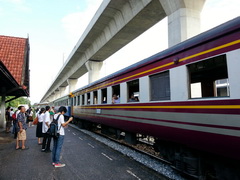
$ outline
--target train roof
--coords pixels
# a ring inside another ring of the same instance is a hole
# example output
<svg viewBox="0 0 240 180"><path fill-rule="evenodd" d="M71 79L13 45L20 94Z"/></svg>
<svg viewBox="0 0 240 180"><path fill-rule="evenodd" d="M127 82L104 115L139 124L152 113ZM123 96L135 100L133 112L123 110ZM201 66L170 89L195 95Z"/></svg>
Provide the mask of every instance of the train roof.
<svg viewBox="0 0 240 180"><path fill-rule="evenodd" d="M216 39L221 36L228 33L239 30L240 28L240 16L237 17L229 21L209 30L202 33L189 39L178 44L174 46L160 52L154 55L140 61L134 64L129 66L109 75L102 78L89 84L74 91L72 92L74 93L105 81L109 80L118 76L124 74L141 67L154 62L158 60L163 59L194 47L212 40Z"/></svg>

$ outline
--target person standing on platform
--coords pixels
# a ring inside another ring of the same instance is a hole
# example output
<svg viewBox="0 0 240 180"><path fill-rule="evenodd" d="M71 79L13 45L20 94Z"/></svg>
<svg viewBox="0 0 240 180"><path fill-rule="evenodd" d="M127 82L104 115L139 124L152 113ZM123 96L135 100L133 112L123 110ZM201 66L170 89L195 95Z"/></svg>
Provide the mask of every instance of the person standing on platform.
<svg viewBox="0 0 240 180"><path fill-rule="evenodd" d="M54 141L52 153L52 165L56 167L63 167L66 165L62 163L60 163L60 156L63 143L65 134L64 129L73 119L73 117L69 118L69 119L66 123L64 120L64 115L67 111L66 107L62 106L61 106L58 111L58 113L54 115L54 119L57 120L58 124L59 137L57 138L53 138Z"/></svg>
<svg viewBox="0 0 240 180"><path fill-rule="evenodd" d="M43 122L42 129L43 137L42 148L42 152L51 152L50 147L51 142L51 138L47 133L48 130L50 126L51 121L50 119L50 115L49 110L50 112L50 106L46 106L46 110Z"/></svg>
<svg viewBox="0 0 240 180"><path fill-rule="evenodd" d="M20 106L20 111L17 117L18 132L17 136L16 145L16 150L20 149L25 150L29 149L30 148L25 146L26 140L26 128L27 130L26 118L25 111L26 111L24 106ZM19 143L20 140L22 143L22 148L20 148Z"/></svg>
<svg viewBox="0 0 240 180"><path fill-rule="evenodd" d="M18 130L17 117L20 111L21 107L20 105L17 110L16 110L14 114L15 114L15 118L13 120L13 125L12 134L14 134L14 139L18 138L17 137Z"/></svg>
<svg viewBox="0 0 240 180"><path fill-rule="evenodd" d="M30 128L32 121L33 123L33 112L31 106L27 111L27 119L28 125Z"/></svg>
<svg viewBox="0 0 240 180"><path fill-rule="evenodd" d="M13 121L12 116L14 113L13 108L11 108L10 112L10 116Z"/></svg>
<svg viewBox="0 0 240 180"><path fill-rule="evenodd" d="M7 107L5 114L6 122L6 133L9 133L10 131L12 120L11 122L10 112L10 108L12 107Z"/></svg>
<svg viewBox="0 0 240 180"><path fill-rule="evenodd" d="M53 121L53 117L55 113L54 108L55 107L52 107L49 112L50 114L51 123Z"/></svg>
<svg viewBox="0 0 240 180"><path fill-rule="evenodd" d="M36 130L36 136L38 139L38 145L42 145L41 139L43 136L42 129L43 121L45 114L44 116L45 110L45 108L41 108L39 112L37 113L36 114L37 118L38 116L38 122Z"/></svg>

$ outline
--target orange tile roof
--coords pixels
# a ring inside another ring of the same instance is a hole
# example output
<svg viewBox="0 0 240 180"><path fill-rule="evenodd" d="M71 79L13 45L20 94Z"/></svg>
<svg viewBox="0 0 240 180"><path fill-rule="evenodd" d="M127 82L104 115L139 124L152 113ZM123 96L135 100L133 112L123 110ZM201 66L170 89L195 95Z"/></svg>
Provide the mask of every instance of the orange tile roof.
<svg viewBox="0 0 240 180"><path fill-rule="evenodd" d="M6 36L0 36L0 59L4 64L15 79L18 83L20 85L22 85L23 73L24 69L25 54L27 46L28 40L27 38L12 37Z"/></svg>

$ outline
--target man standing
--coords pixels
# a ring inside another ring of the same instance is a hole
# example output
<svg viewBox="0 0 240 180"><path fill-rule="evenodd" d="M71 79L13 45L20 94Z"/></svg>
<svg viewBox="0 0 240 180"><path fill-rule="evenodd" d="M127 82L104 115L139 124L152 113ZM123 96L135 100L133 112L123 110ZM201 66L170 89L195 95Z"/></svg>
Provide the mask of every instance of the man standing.
<svg viewBox="0 0 240 180"><path fill-rule="evenodd" d="M50 126L51 121L50 119L50 115L49 110L50 112L50 106L46 106L46 110L45 115L43 122L42 129L43 137L42 148L42 152L51 152L50 147L51 142L51 138L47 133L48 130Z"/></svg>
<svg viewBox="0 0 240 180"><path fill-rule="evenodd" d="M25 146L26 138L26 131L27 127L26 120L25 112L26 110L24 106L20 106L20 111L18 115L17 116L17 123L19 131L18 131L16 143L16 150L20 149L25 150L29 149L30 148ZM19 147L19 141L23 142L22 143L22 148Z"/></svg>

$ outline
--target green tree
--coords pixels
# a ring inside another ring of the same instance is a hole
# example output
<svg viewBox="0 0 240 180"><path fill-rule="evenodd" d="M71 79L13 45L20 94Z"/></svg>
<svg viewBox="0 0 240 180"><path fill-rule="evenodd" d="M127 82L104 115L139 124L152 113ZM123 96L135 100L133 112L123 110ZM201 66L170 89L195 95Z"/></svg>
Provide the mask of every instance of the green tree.
<svg viewBox="0 0 240 180"><path fill-rule="evenodd" d="M22 97L20 97L18 98L7 103L6 102L6 107L10 106L11 107L18 107L19 104L26 104L30 106L31 106L30 100L28 98ZM6 101L14 97L10 96L7 96L6 99Z"/></svg>

